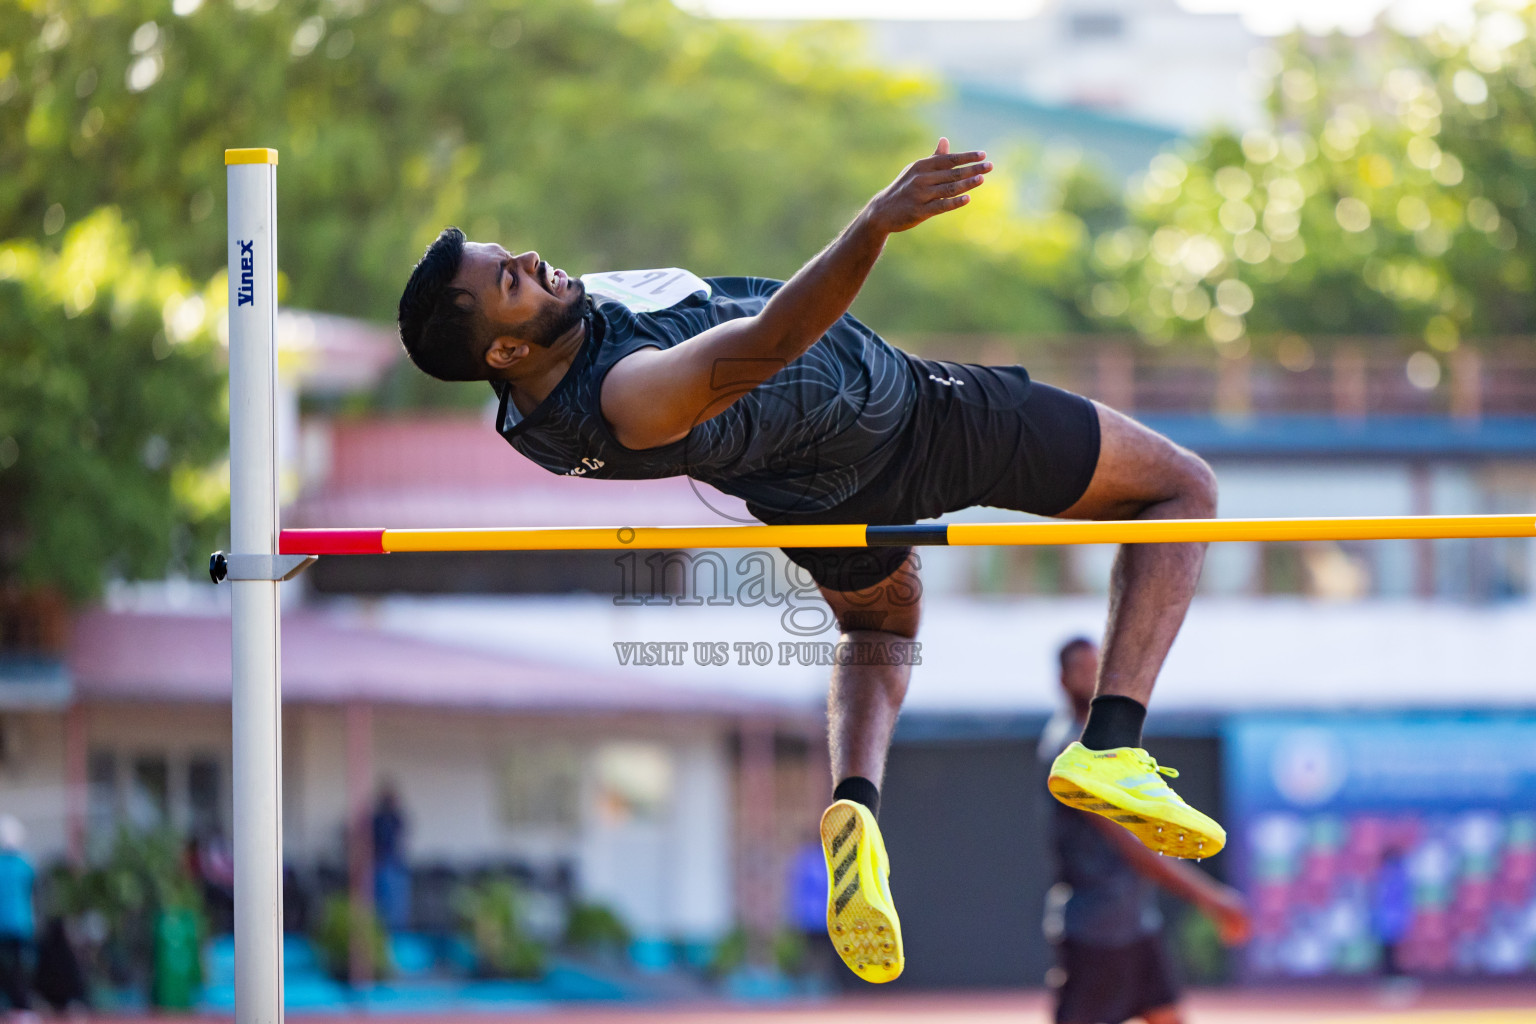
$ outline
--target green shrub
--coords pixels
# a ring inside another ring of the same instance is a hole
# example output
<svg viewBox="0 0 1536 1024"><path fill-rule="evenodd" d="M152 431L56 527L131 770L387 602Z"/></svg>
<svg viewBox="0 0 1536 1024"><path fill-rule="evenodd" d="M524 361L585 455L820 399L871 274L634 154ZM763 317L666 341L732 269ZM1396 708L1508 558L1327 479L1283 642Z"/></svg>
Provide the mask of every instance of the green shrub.
<svg viewBox="0 0 1536 1024"><path fill-rule="evenodd" d="M629 929L613 910L605 904L574 904L569 914L564 936L565 946L585 952L600 952L623 953L628 947L632 939Z"/></svg>
<svg viewBox="0 0 1536 1024"><path fill-rule="evenodd" d="M331 977L343 982L350 981L351 950L354 932L362 932L367 972L372 979L388 978L393 969L389 954L387 933L373 908L355 904L347 894L337 892L325 900L313 938L320 958Z"/></svg>
<svg viewBox="0 0 1536 1024"><path fill-rule="evenodd" d="M453 898L454 907L469 932L468 936L475 951L478 971L484 976L503 978L538 978L546 970L546 951L543 945L526 935L521 917L521 892L513 882L503 879L489 879L478 884L464 886L456 891Z"/></svg>
<svg viewBox="0 0 1536 1024"><path fill-rule="evenodd" d="M146 988L152 975L153 923L162 915L174 915L198 935L205 933L201 896L183 857L183 841L171 830L140 832L125 828L118 831L104 858L82 870L60 864L48 874L49 912L71 918L96 917L103 925L101 943L83 958L92 983Z"/></svg>
<svg viewBox="0 0 1536 1024"><path fill-rule="evenodd" d="M773 961L778 970L785 975L797 976L805 972L808 965L808 944L804 934L796 929L783 928L775 935L772 946Z"/></svg>
<svg viewBox="0 0 1536 1024"><path fill-rule="evenodd" d="M717 978L730 974L744 965L747 960L749 940L746 930L739 926L718 940L709 967L709 973Z"/></svg>

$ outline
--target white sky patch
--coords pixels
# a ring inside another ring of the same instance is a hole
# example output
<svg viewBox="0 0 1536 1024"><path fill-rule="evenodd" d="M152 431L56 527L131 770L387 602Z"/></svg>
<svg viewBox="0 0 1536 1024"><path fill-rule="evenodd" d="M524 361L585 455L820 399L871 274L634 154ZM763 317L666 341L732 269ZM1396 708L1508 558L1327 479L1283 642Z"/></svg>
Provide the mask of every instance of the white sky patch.
<svg viewBox="0 0 1536 1024"><path fill-rule="evenodd" d="M1283 34L1298 27L1317 34L1341 30L1355 35L1368 31L1377 16L1386 11L1390 23L1403 31L1418 33L1445 24L1463 28L1470 20L1475 0L1178 0L1180 7L1196 13L1239 13L1250 30L1263 35ZM761 20L1024 20L1042 13L1050 0L969 0L965 5L953 5L939 16L934 0L674 0L677 6L692 13L715 17Z"/></svg>
<svg viewBox="0 0 1536 1024"><path fill-rule="evenodd" d="M969 0L962 8L958 5L937 16L934 0L787 0L674 0L675 6L692 13L714 17L759 20L940 20L952 21L975 20L1022 20L1037 15L1045 6L1045 0Z"/></svg>
<svg viewBox="0 0 1536 1024"><path fill-rule="evenodd" d="M1470 22L1475 0L1179 0L1179 5L1189 11L1203 13L1239 13L1250 30L1263 35L1280 35L1300 28L1308 33L1323 34L1338 30L1355 36L1369 31L1378 16L1385 13L1389 24L1405 32L1418 34L1442 25L1464 27Z"/></svg>

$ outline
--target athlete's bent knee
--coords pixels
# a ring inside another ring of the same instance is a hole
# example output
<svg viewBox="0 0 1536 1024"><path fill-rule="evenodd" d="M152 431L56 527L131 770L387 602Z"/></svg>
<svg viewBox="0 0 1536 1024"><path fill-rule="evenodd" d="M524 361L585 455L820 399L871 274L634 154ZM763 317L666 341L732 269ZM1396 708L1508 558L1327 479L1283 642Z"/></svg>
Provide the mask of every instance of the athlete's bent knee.
<svg viewBox="0 0 1536 1024"><path fill-rule="evenodd" d="M902 563L891 576L864 590L852 592L841 592L822 586L821 591L842 633L867 630L891 633L908 640L916 638L921 614L921 586L916 555L910 551Z"/></svg>
<svg viewBox="0 0 1536 1024"><path fill-rule="evenodd" d="M1216 475L1208 463L1196 454L1187 452L1185 456L1186 467L1186 480L1181 489L1181 497L1189 507L1188 518L1212 518L1216 515L1218 499L1218 483Z"/></svg>

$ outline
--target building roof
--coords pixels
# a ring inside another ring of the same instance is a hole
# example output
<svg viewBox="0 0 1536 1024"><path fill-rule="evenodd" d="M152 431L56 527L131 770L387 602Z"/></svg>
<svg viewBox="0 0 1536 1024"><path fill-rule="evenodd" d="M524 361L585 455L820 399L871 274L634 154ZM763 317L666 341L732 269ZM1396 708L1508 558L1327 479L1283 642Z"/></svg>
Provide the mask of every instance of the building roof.
<svg viewBox="0 0 1536 1024"><path fill-rule="evenodd" d="M552 474L515 451L494 431L489 416L438 415L315 424L324 439L324 466L306 474L321 481L317 487L301 496L284 514L284 525L294 527L368 527L411 528L528 526L688 525L714 523L753 523L742 502L688 478L629 481L589 479Z"/></svg>
<svg viewBox="0 0 1536 1024"><path fill-rule="evenodd" d="M667 686L653 678L502 653L493 653L338 623L314 611L284 615L282 633L283 696L286 702L322 704L369 703L532 712L657 712L707 715L810 714L815 708L801 701ZM67 660L77 699L188 702L228 702L231 691L231 635L229 619L221 616L109 612L101 610L84 613L75 623Z"/></svg>
<svg viewBox="0 0 1536 1024"><path fill-rule="evenodd" d="M277 335L280 370L307 394L343 394L375 387L390 368L404 357L403 348L394 329L365 321L312 311L280 309L277 318Z"/></svg>

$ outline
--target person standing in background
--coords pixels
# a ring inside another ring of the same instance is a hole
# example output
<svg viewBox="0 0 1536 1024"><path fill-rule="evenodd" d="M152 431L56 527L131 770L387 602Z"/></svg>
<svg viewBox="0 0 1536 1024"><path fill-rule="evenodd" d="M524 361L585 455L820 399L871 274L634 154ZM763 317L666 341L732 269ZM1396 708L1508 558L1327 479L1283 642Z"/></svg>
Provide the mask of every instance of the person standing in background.
<svg viewBox="0 0 1536 1024"><path fill-rule="evenodd" d="M25 838L25 830L20 821L11 814L0 815L0 984L15 1020L32 1020L29 973L33 954L36 926L34 899L35 870L21 851Z"/></svg>
<svg viewBox="0 0 1536 1024"><path fill-rule="evenodd" d="M371 820L374 866L374 894L376 911L382 924L391 932L403 931L409 922L410 896L410 875L404 860L403 847L407 826L394 785L386 784L381 790Z"/></svg>
<svg viewBox="0 0 1536 1024"><path fill-rule="evenodd" d="M808 832L789 862L786 880L786 922L804 945L800 971L820 988L840 989L845 975L837 970L838 956L827 935L825 909L829 880L819 832Z"/></svg>
<svg viewBox="0 0 1536 1024"><path fill-rule="evenodd" d="M1243 896L1187 862L1158 855L1109 819L1049 800L1057 879L1047 910L1046 930L1058 952L1051 982L1056 991L1055 1024L1113 1024L1137 1018L1151 1024L1180 1024L1183 1020L1178 977L1168 953L1156 890L1160 887L1193 904L1213 919L1224 944L1244 943L1251 930ZM1100 668L1098 646L1079 636L1059 648L1060 680L1069 708L1049 722L1038 749L1041 760L1048 765L1084 726Z"/></svg>
<svg viewBox="0 0 1536 1024"><path fill-rule="evenodd" d="M1371 923L1373 932L1381 945L1380 975L1390 982L1404 980L1407 974L1401 961L1401 947L1412 926L1414 915L1412 882L1403 852L1396 844L1383 849L1380 864L1371 890Z"/></svg>

